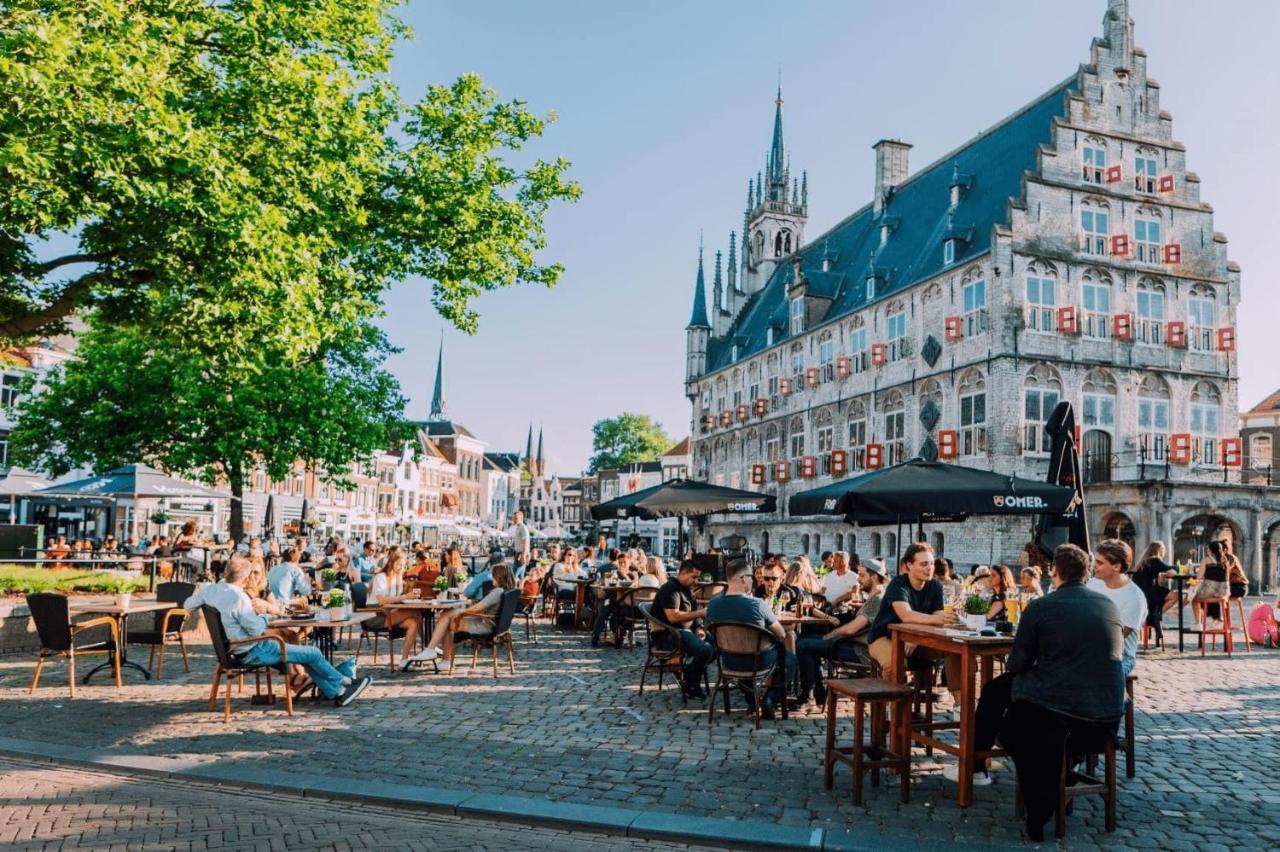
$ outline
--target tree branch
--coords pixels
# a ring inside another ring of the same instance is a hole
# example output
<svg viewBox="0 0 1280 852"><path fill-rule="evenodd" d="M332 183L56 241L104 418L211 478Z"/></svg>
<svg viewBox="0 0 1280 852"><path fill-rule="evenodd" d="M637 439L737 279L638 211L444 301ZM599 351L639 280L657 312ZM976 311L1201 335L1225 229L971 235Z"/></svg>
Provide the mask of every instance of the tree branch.
<svg viewBox="0 0 1280 852"><path fill-rule="evenodd" d="M108 281L118 274L105 271L93 271L67 284L53 300L41 308L20 316L0 320L0 341L7 339L20 339L39 332L42 328L66 319L75 311L83 297L88 294L95 284ZM125 273L130 283L141 284L152 281L157 277L151 270L133 270ZM58 259L67 263L78 262L64 260L72 254Z"/></svg>
<svg viewBox="0 0 1280 852"><path fill-rule="evenodd" d="M41 277L63 266L81 263L100 263L113 256L107 253L72 253L43 262L31 265L29 269L33 277Z"/></svg>

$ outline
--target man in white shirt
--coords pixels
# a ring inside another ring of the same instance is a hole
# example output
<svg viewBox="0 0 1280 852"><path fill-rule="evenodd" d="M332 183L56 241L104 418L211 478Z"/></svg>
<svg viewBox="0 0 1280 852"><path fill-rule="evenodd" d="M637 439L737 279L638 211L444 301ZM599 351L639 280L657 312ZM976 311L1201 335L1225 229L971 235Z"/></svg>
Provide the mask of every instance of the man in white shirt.
<svg viewBox="0 0 1280 852"><path fill-rule="evenodd" d="M822 593L832 608L844 603L849 599L858 587L858 580L856 572L850 570L848 552L838 551L832 554L832 561L833 571L825 576Z"/></svg>
<svg viewBox="0 0 1280 852"><path fill-rule="evenodd" d="M531 535L530 529L524 522L523 511L517 510L514 514L509 532L512 542L513 551L516 557L527 563L530 555Z"/></svg>
<svg viewBox="0 0 1280 852"><path fill-rule="evenodd" d="M1095 547L1094 560L1094 577L1087 582L1086 588L1100 593L1111 599L1120 615L1124 647L1123 652L1122 667L1125 677L1131 674L1136 664L1136 654L1139 636L1148 613L1146 596L1138 585L1131 580L1127 573L1132 562L1132 550L1125 542L1117 540L1105 540Z"/></svg>
<svg viewBox="0 0 1280 852"><path fill-rule="evenodd" d="M193 612L207 604L218 611L226 637L232 641L257 638L263 635L270 620L266 614L278 608L269 601L250 599L243 586L252 578L253 565L247 558L237 555L230 559L221 581L199 587L183 604L183 608ZM285 661L292 665L302 666L321 692L338 706L346 706L355 700L373 680L368 676L357 678L355 660L350 659L335 667L326 660L318 647L285 645ZM262 641L255 644L233 646L233 652L243 656L245 663L252 665L271 665L281 662L279 644L274 641Z"/></svg>

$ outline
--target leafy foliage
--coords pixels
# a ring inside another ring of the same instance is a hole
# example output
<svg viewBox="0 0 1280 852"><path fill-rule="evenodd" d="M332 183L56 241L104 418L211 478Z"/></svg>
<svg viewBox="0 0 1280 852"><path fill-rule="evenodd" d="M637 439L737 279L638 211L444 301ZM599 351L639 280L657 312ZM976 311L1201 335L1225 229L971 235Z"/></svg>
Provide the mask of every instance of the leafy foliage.
<svg viewBox="0 0 1280 852"><path fill-rule="evenodd" d="M604 469L616 468L633 463L656 460L672 444L661 425L646 415L625 412L617 417L597 421L593 426L593 454L589 463L588 472L592 474Z"/></svg>
<svg viewBox="0 0 1280 852"><path fill-rule="evenodd" d="M147 587L147 580L139 576L108 571L86 571L71 569L36 568L13 565L0 565L0 595L17 594L87 592L115 594L143 590Z"/></svg>

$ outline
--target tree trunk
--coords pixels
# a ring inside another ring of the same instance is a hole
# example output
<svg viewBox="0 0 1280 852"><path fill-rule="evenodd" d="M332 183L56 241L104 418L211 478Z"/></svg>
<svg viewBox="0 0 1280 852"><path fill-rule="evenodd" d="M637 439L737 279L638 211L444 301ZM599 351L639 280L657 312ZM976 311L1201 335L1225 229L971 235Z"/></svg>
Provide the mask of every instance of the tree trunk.
<svg viewBox="0 0 1280 852"><path fill-rule="evenodd" d="M227 464L226 468L232 496L229 519L229 530L231 541L237 544L244 536L244 505L243 500L244 484L243 467L239 462Z"/></svg>

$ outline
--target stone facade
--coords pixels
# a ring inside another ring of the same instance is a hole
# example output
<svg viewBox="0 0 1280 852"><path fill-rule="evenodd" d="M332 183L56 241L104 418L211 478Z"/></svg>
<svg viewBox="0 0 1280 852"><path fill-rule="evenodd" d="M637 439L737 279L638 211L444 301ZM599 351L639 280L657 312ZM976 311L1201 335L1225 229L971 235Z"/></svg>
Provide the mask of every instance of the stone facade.
<svg viewBox="0 0 1280 852"><path fill-rule="evenodd" d="M699 321L699 304L690 323L686 391L693 405L693 475L719 484L775 491L781 507L778 515L708 525L710 534L746 534L752 549L811 553L842 546L866 556L891 556L902 549L898 530L854 530L834 520L788 518L784 504L791 493L920 455L1042 480L1049 456L1042 423L1059 400L1072 401L1081 427L1082 460L1095 534L1120 533L1141 547L1155 537L1174 544L1176 557L1194 558L1211 537L1231 535L1255 582L1275 575L1271 530L1280 518L1275 490L1241 484L1235 334L1241 279L1178 141L1134 36L1126 0L1111 0L1087 64L1044 96L913 176L908 169L908 144L893 140L878 142L874 200L827 233L775 260L756 252L789 221L798 239L805 207L749 198L740 299L722 297L719 273L713 283L714 324ZM936 527L946 554L961 564L1015 560L1030 531L1028 524L991 519ZM1025 155L1028 166L1009 184L1000 184L1002 160ZM993 192L1002 197L987 220L980 213ZM770 162L780 151L780 105ZM870 243L870 258L840 256ZM715 309L724 304L742 308L723 320Z"/></svg>

